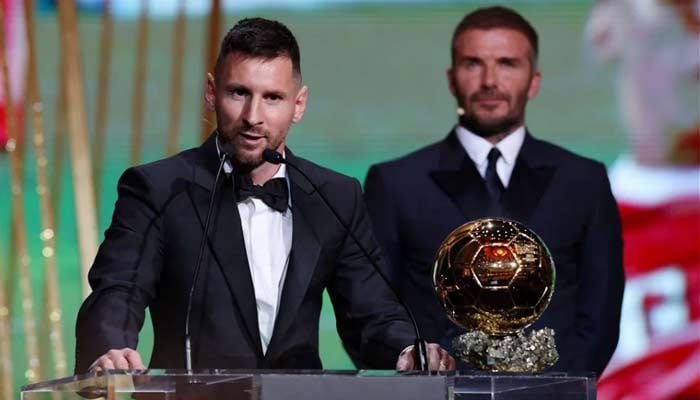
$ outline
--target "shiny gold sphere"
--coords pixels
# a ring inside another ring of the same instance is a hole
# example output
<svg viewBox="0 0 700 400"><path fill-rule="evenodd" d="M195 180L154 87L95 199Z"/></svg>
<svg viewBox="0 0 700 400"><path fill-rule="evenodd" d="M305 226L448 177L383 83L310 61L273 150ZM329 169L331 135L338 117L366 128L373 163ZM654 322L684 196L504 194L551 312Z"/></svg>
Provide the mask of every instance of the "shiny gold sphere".
<svg viewBox="0 0 700 400"><path fill-rule="evenodd" d="M468 331L479 331L498 336L515 333L531 324L543 313L552 297L555 279L555 268L550 252L540 237L520 223L510 220L498 218L485 218L466 223L449 234L440 247L433 267L433 282L439 300L451 320Z"/></svg>

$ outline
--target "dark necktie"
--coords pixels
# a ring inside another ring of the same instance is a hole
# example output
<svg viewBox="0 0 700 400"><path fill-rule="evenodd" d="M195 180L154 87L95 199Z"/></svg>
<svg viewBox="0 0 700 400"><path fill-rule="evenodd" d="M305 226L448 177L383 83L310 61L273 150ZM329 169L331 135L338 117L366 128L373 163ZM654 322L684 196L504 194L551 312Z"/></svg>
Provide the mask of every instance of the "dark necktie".
<svg viewBox="0 0 700 400"><path fill-rule="evenodd" d="M490 151L487 157L488 163L484 178L488 192L493 200L498 203L504 190L504 187L497 173L496 166L498 160L501 156L500 151L494 146Z"/></svg>
<svg viewBox="0 0 700 400"><path fill-rule="evenodd" d="M237 202L243 201L250 197L258 198L271 208L277 211L282 212L286 211L289 199L287 182L285 178L278 178L270 179L261 186L253 184L249 176L245 175L240 175L234 174L236 197Z"/></svg>

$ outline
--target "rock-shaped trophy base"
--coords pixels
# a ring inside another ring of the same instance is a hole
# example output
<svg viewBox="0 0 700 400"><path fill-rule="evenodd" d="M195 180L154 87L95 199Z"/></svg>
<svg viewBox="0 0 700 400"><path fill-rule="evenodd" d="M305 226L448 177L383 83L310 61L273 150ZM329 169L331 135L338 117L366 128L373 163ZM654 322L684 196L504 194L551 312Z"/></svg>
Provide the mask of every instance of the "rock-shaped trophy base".
<svg viewBox="0 0 700 400"><path fill-rule="evenodd" d="M527 336L521 330L515 334L502 337L490 336L480 331L474 331L468 332L458 337L453 340L453 349L455 356L477 368L497 372L539 372L552 365L559 359L554 339L554 331L548 327L540 330L533 331Z"/></svg>

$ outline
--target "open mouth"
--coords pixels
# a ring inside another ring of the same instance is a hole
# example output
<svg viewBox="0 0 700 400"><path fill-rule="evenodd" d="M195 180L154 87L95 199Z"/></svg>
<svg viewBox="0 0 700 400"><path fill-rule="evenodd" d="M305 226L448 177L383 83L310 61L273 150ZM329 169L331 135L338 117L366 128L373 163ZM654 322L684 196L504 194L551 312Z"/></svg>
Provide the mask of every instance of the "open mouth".
<svg viewBox="0 0 700 400"><path fill-rule="evenodd" d="M248 132L240 132L240 136L247 141L258 141L264 139L265 137L264 135Z"/></svg>

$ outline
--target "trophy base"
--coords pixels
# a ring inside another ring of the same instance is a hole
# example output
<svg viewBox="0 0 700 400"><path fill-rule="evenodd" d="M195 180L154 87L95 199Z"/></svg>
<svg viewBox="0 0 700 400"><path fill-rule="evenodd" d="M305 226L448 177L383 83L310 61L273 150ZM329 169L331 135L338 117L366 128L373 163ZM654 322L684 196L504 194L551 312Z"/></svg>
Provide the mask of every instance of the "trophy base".
<svg viewBox="0 0 700 400"><path fill-rule="evenodd" d="M520 331L515 334L501 337L490 336L480 331L471 331L459 336L453 340L453 349L455 356L479 369L497 372L539 372L552 365L559 359L554 339L554 331L548 327L540 330L532 331L529 336Z"/></svg>

